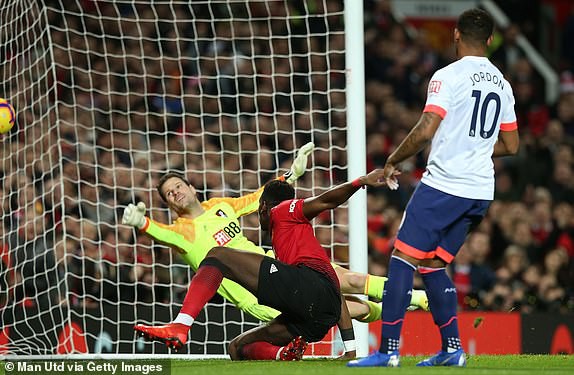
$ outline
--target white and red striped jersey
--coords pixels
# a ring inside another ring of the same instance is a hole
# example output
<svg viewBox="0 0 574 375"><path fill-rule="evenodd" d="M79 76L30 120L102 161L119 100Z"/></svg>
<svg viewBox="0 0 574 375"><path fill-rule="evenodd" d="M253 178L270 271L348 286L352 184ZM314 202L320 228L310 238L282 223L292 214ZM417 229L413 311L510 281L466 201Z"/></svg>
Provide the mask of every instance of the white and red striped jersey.
<svg viewBox="0 0 574 375"><path fill-rule="evenodd" d="M442 121L433 138L431 150L422 182L429 186L449 194L466 198L492 200L494 196L494 170L492 158L493 150L500 131L511 131L517 128L513 91L508 81L503 78L503 74L485 57L467 56L435 72L428 86L428 94L424 112L432 112L441 116Z"/></svg>

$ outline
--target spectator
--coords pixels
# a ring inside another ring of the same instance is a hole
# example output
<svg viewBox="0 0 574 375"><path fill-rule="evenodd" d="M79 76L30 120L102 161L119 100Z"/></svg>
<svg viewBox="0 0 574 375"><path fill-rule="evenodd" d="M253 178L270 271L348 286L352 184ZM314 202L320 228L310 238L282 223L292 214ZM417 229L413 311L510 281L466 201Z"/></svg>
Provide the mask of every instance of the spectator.
<svg viewBox="0 0 574 375"><path fill-rule="evenodd" d="M490 267L476 262L477 254L482 250L479 248L489 245L480 237L485 237L484 233L477 232L470 237L470 241L462 247L454 261L450 266L450 270L453 282L457 290L458 304L461 309L478 309L482 308L480 301L484 293L490 291L495 281L495 275ZM474 242L474 246L470 244Z"/></svg>
<svg viewBox="0 0 574 375"><path fill-rule="evenodd" d="M517 44L517 38L520 34L520 27L516 24L510 24L503 32L503 40L502 45L491 54L490 59L501 71L505 72L510 70L510 67L513 67L519 59L524 57L524 54Z"/></svg>
<svg viewBox="0 0 574 375"><path fill-rule="evenodd" d="M571 6L570 13L563 27L561 39L562 45L561 51L563 62L563 66L567 69L574 71L574 51L572 50L570 42L574 39L574 6Z"/></svg>
<svg viewBox="0 0 574 375"><path fill-rule="evenodd" d="M553 232L548 237L546 244L549 248L558 247L564 249L568 254L571 263L574 263L574 210L573 206L565 202L560 202L555 208L553 214L554 225L553 226Z"/></svg>
<svg viewBox="0 0 574 375"><path fill-rule="evenodd" d="M525 313L533 312L540 309L540 299L538 295L538 288L540 284L541 277L541 273L540 266L536 264L537 265L530 265L524 272L522 276L522 280L524 284L524 296L521 307L521 311Z"/></svg>
<svg viewBox="0 0 574 375"><path fill-rule="evenodd" d="M483 300L487 309L507 311L512 311L520 306L525 294L525 288L522 281L522 273L528 265L528 261L525 251L521 248L515 245L511 245L506 249L502 265L496 271L496 282L491 291L486 294Z"/></svg>

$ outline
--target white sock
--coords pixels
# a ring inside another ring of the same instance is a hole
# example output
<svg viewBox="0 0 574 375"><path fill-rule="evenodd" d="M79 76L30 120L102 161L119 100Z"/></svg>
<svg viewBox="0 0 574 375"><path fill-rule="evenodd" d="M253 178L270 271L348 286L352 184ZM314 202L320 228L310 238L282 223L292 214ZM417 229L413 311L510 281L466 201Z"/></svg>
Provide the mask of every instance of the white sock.
<svg viewBox="0 0 574 375"><path fill-rule="evenodd" d="M462 349L461 341L460 338L456 337L451 337L447 338L447 353L452 353L457 351L458 350Z"/></svg>
<svg viewBox="0 0 574 375"><path fill-rule="evenodd" d="M187 314L183 313L179 313L173 323L178 323L183 324L189 327L193 324L194 320L194 318Z"/></svg>

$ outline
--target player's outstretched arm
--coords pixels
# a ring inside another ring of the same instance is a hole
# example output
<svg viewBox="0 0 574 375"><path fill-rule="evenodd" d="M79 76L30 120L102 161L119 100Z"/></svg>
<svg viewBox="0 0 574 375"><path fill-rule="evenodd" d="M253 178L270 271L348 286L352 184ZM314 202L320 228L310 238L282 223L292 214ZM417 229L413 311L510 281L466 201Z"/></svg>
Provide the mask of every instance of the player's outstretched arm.
<svg viewBox="0 0 574 375"><path fill-rule="evenodd" d="M397 165L398 164L421 151L432 139L438 128L442 120L442 118L437 114L430 112L423 112L418 121L405 138L390 156L387 160L387 164Z"/></svg>
<svg viewBox="0 0 574 375"><path fill-rule="evenodd" d="M307 166L308 157L314 149L314 143L310 142L301 147L298 151L289 171L284 174L283 177L288 184L292 184L300 177L305 173Z"/></svg>
<svg viewBox="0 0 574 375"><path fill-rule="evenodd" d="M442 120L438 114L430 112L424 112L406 137L388 158L384 167L384 176L388 186L392 190L398 189L398 182L395 177L398 164L421 151L432 139L438 128Z"/></svg>
<svg viewBox="0 0 574 375"><path fill-rule="evenodd" d="M303 207L303 212L306 218L310 220L323 211L335 208L346 201L360 188L364 186L378 187L386 185L383 179L383 169L377 169L364 176L360 177L351 182L349 182L339 185L316 197L306 198Z"/></svg>

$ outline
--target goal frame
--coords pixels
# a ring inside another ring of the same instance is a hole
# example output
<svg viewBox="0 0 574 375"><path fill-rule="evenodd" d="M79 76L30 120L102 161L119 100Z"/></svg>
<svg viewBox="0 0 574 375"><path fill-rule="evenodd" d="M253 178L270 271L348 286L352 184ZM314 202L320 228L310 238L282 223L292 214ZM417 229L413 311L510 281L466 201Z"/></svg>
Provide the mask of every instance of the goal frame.
<svg viewBox="0 0 574 375"><path fill-rule="evenodd" d="M347 147L346 151L348 156L347 173L349 180L366 173L365 114L364 57L363 28L363 5L361 1L351 0L344 0L346 90L345 91L347 114ZM367 273L367 230L366 193L363 189L350 199L348 207L349 219L349 238L350 269L357 272ZM87 353L89 354L31 355L26 357L49 360L56 359L119 359L150 358L144 354L113 354ZM357 355L362 356L368 354L368 324L354 322L357 344ZM199 355L189 354L184 355L160 354L153 354L155 359L168 358L172 359L183 358L220 358L225 356L203 354ZM0 351L0 359L9 360L17 360L22 359L22 355L12 354L5 354ZM55 193L57 188L64 202L65 189L63 185L53 188ZM74 312L68 307L67 314L69 320ZM63 174L64 166L60 159L59 167ZM54 73L53 79L58 80ZM57 114L58 108L54 112ZM54 53L51 49L50 54Z"/></svg>

